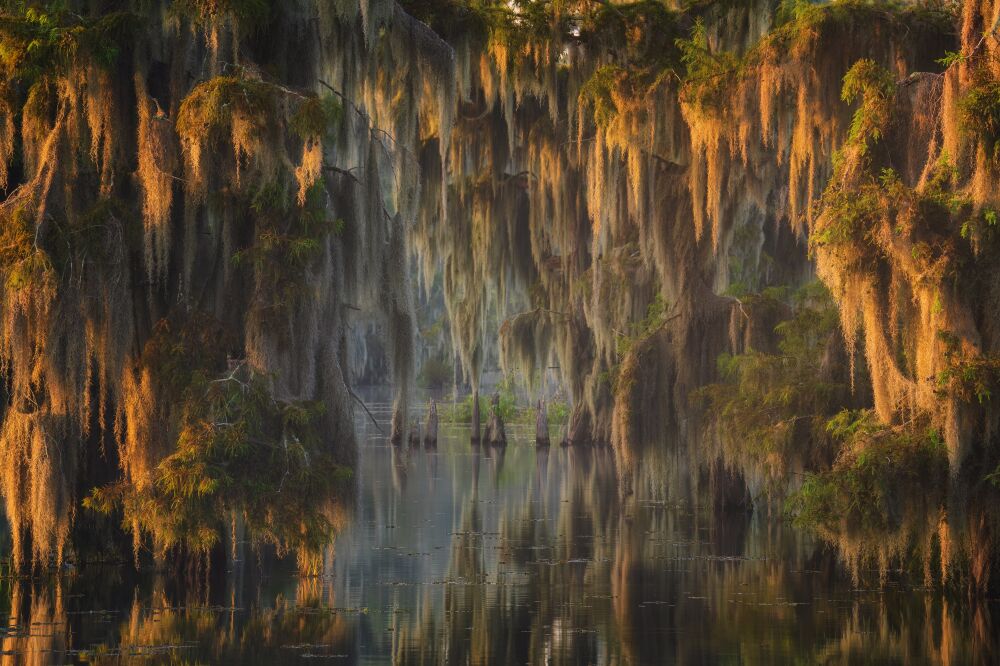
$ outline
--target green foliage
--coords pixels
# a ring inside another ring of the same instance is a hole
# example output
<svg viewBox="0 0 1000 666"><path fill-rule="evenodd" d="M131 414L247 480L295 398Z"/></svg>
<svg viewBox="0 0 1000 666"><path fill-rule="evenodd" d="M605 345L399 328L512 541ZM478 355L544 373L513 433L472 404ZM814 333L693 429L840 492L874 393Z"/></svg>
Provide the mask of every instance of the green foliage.
<svg viewBox="0 0 1000 666"><path fill-rule="evenodd" d="M250 126L250 131L262 136L267 129L274 126L277 115L277 92L273 86L260 80L236 76L218 76L203 82L194 87L181 103L176 124L178 134L183 138L187 137L205 143L231 141L230 133L234 117L238 117Z"/></svg>
<svg viewBox="0 0 1000 666"><path fill-rule="evenodd" d="M568 29L568 18L559 17L560 3L547 0L513 0L509 2L498 0L404 0L401 5L407 13L422 21L447 39L465 36L481 39L491 38L501 42L515 50L529 43L535 43Z"/></svg>
<svg viewBox="0 0 1000 666"><path fill-rule="evenodd" d="M870 240L869 234L875 229L887 213L885 194L879 183L873 179L869 179L853 187L845 187L835 182L831 183L824 192L821 207L824 212L824 217L814 230L809 239L811 247L855 243L868 244Z"/></svg>
<svg viewBox="0 0 1000 666"><path fill-rule="evenodd" d="M152 487L140 489L122 482L94 490L84 502L85 507L107 513L121 509L126 527L137 524L142 532L154 535L159 546L166 549L182 546L194 551L206 552L218 544L231 516L242 518L254 543L271 543L281 552L317 553L332 539L334 526L324 510L324 503L350 475L350 471L336 465L322 444L319 425L324 406L319 403L277 401L271 396L266 378L239 367L229 375L210 381L197 374L188 388L175 449L156 466Z"/></svg>
<svg viewBox="0 0 1000 666"><path fill-rule="evenodd" d="M724 109L730 92L735 83L742 74L745 63L743 59L733 53L723 51L713 52L710 46L704 21L698 18L688 39L677 39L676 44L681 53L681 61L685 67L684 85L682 91L682 100L704 111L712 110L717 111Z"/></svg>
<svg viewBox="0 0 1000 666"><path fill-rule="evenodd" d="M335 96L330 94L323 96L308 96L299 105L290 120L290 128L303 140L311 137L320 139L326 137L335 131L342 120L343 114L343 105Z"/></svg>
<svg viewBox="0 0 1000 666"><path fill-rule="evenodd" d="M954 167L943 159L936 166L924 186L918 189L906 186L893 169L883 169L877 178L864 171L848 183L834 179L824 192L820 207L823 212L810 236L811 249L823 246L837 246L852 251L856 267L869 266L888 251L879 244L878 235L886 224L893 224L893 233L905 238L911 246L911 257L919 269L924 280L955 276L968 257L969 247L959 248L955 238L992 228L988 220L995 219L995 214L987 208L975 214L971 201L965 193L952 191L951 181Z"/></svg>
<svg viewBox="0 0 1000 666"><path fill-rule="evenodd" d="M781 322L774 328L780 339L779 353L773 354L752 350L736 355L725 353L718 358L719 382L701 388L692 395L722 440L724 455L729 463L750 473L766 463L778 486L786 482L779 466L792 464L797 456L804 456L817 445L825 443L823 425L828 417L843 405L848 391L835 368L825 368L827 349L838 328L839 321L836 307L822 282L814 282L790 295L778 289L745 298L741 306L751 319L759 317L766 321L791 306L792 317Z"/></svg>
<svg viewBox="0 0 1000 666"><path fill-rule="evenodd" d="M449 405L443 405L440 410L440 417L442 422L457 424L468 424L472 422L473 408L473 396L470 394L462 400ZM480 418L485 419L487 412L485 406L486 401L481 398L480 403Z"/></svg>
<svg viewBox="0 0 1000 666"><path fill-rule="evenodd" d="M938 373L936 380L938 394L945 396L953 396L965 402L976 402L981 405L991 402L993 393L1000 384L1000 356L982 354L971 357L962 353L957 338L948 332L942 330L937 336L946 345L945 358L947 366Z"/></svg>
<svg viewBox="0 0 1000 666"><path fill-rule="evenodd" d="M568 23L568 17L562 16L559 10L559 3L542 0L515 0L491 2L487 0L478 4L479 9L483 14L492 37L515 51L529 44L539 42L552 35L564 32Z"/></svg>
<svg viewBox="0 0 1000 666"><path fill-rule="evenodd" d="M434 356L427 359L422 363L418 379L418 384L423 387L430 388L441 388L452 384L454 380L454 367L449 358L444 356Z"/></svg>
<svg viewBox="0 0 1000 666"><path fill-rule="evenodd" d="M667 321L668 306L661 293L657 293L653 301L649 303L644 318L638 322L630 323L628 333L619 333L616 337L616 350L619 360L623 359L633 347L637 343L647 338L661 328Z"/></svg>
<svg viewBox="0 0 1000 666"><path fill-rule="evenodd" d="M549 421L551 425L561 425L567 422L569 418L571 410L569 403L564 400L554 399L547 403L547 412Z"/></svg>
<svg viewBox="0 0 1000 666"><path fill-rule="evenodd" d="M512 378L505 378L495 389L500 394L499 409L499 415L505 423L511 423L523 418L530 410L520 409L517 405L516 396L514 392L514 382ZM470 424L473 419L473 396L470 394L463 400L452 405L444 405L440 413L441 421L456 424ZM479 412L480 411L480 423L485 423L489 415L491 396L484 394L480 396Z"/></svg>
<svg viewBox="0 0 1000 666"><path fill-rule="evenodd" d="M459 36L473 37L484 40L490 33L491 17L488 7L490 3L480 2L468 2L461 0L401 0L400 5L408 14L426 24L445 39L452 39Z"/></svg>
<svg viewBox="0 0 1000 666"><path fill-rule="evenodd" d="M615 65L606 65L597 69L582 87L580 93L581 103L591 108L596 124L600 127L607 127L617 116L620 110L616 101L619 87L628 75L623 67Z"/></svg>
<svg viewBox="0 0 1000 666"><path fill-rule="evenodd" d="M629 88L637 92L647 89L658 81L666 74L673 74L680 66L680 53L675 40L683 35L681 13L669 10L664 3L656 0L640 0L636 2L610 3L594 2L587 5L588 10L573 18L572 22L579 35L575 38L596 51L615 54L617 65L624 67L628 74Z"/></svg>
<svg viewBox="0 0 1000 666"><path fill-rule="evenodd" d="M589 38L613 39L616 43L623 43L631 39L631 46L649 46L648 40L658 40L671 39L676 31L680 17L679 13L669 10L664 3L653 0L640 0L633 2L623 2L613 6L599 2L594 2L591 12L583 14L576 19L580 22L580 35L585 41Z"/></svg>
<svg viewBox="0 0 1000 666"><path fill-rule="evenodd" d="M997 468L985 477L985 480L989 483L1000 489L1000 465L998 465Z"/></svg>
<svg viewBox="0 0 1000 666"><path fill-rule="evenodd" d="M895 92L895 80L888 70L870 59L863 59L856 62L844 77L841 98L848 103L860 102L852 120L848 141L859 147L862 153L866 153L871 144L879 142L891 118L892 103Z"/></svg>
<svg viewBox="0 0 1000 666"><path fill-rule="evenodd" d="M16 207L2 221L0 225L0 274L7 289L16 291L35 286L42 286L50 283L54 275L54 269L49 255L37 246L34 226L35 216L32 210L22 207Z"/></svg>
<svg viewBox="0 0 1000 666"><path fill-rule="evenodd" d="M5 269L6 276L5 285L9 290L18 291L35 287L42 287L51 281L53 274L53 267L47 255L38 249L26 253L22 259Z"/></svg>
<svg viewBox="0 0 1000 666"><path fill-rule="evenodd" d="M777 13L778 27L768 39L788 50L800 47L806 42L820 36L836 34L849 34L856 30L876 24L885 25L891 37L908 37L912 39L935 35L949 35L953 33L957 16L956 4L945 0L927 0L916 2L909 2L902 0L836 0L820 2L813 0L782 0Z"/></svg>
<svg viewBox="0 0 1000 666"><path fill-rule="evenodd" d="M995 232L998 226L998 212L993 209L987 208L982 210L977 214L972 216L965 221L960 228L960 235L963 239L970 240L975 237L991 239L995 237Z"/></svg>
<svg viewBox="0 0 1000 666"><path fill-rule="evenodd" d="M727 258L728 265L729 283L724 295L740 298L759 290L761 282L771 273L774 266L774 259L763 247L763 231L756 224L737 225L734 230Z"/></svg>
<svg viewBox="0 0 1000 666"><path fill-rule="evenodd" d="M803 20L808 17L810 12L814 12L816 3L811 0L781 0L777 13L777 23L782 24Z"/></svg>
<svg viewBox="0 0 1000 666"><path fill-rule="evenodd" d="M141 357L141 366L150 370L165 401L172 403L190 397L187 393L189 388L223 371L226 365L227 351L234 346L234 342L220 323L208 315L195 311L188 313L178 313L157 322L150 337L144 345Z"/></svg>
<svg viewBox="0 0 1000 666"><path fill-rule="evenodd" d="M676 64L676 51L672 40L678 36L679 14L667 8L666 4L658 0L641 0L634 2L610 3L592 0L570 3L548 0L405 0L400 4L411 15L427 24L446 39L467 38L482 41L491 41L504 46L512 62L530 46L548 43L563 44L584 44L595 51L614 54L617 65L625 67L635 89L649 87L663 70Z"/></svg>
<svg viewBox="0 0 1000 666"><path fill-rule="evenodd" d="M941 66L946 69L956 64L960 64L965 62L968 60L968 56L960 52L946 51L944 56L936 61Z"/></svg>
<svg viewBox="0 0 1000 666"><path fill-rule="evenodd" d="M95 18L85 18L55 4L44 7L19 2L0 11L0 62L8 80L32 81L45 76L64 73L69 67L88 61L108 68L116 63L122 50L130 47L141 27L141 20L137 15L127 12L114 12Z"/></svg>
<svg viewBox="0 0 1000 666"><path fill-rule="evenodd" d="M1000 163L1000 82L989 82L975 86L968 90L959 101L960 122L963 129L966 133L981 143L990 159L996 163Z"/></svg>
<svg viewBox="0 0 1000 666"><path fill-rule="evenodd" d="M253 542L272 544L282 553L295 549L301 556L317 553L329 540L334 529L328 503L351 473L335 464L322 435L323 403L277 400L271 395L269 378L254 372L244 364L228 363L228 351L237 345L220 323L203 313L179 313L158 323L143 350L139 365L150 373L155 392L165 405L172 405L168 435L176 440L152 471L152 483L142 487L125 480L94 489L83 503L88 509L122 515L124 527L152 536L161 549L180 547L203 553L216 546L234 518L242 519Z"/></svg>
<svg viewBox="0 0 1000 666"><path fill-rule="evenodd" d="M947 450L939 433L921 422L896 427L881 424L872 410L850 411L846 410L838 414L827 423L827 431L840 445L840 451L832 469L809 475L800 490L789 498L787 508L799 526L839 532L843 529L873 531L877 534L883 534L898 527L901 520L901 508L913 495L928 499L947 486L948 463Z"/></svg>
<svg viewBox="0 0 1000 666"><path fill-rule="evenodd" d="M223 200L222 205L237 205L245 209L245 217L254 221L254 236L251 244L237 251L231 259L235 265L252 267L258 284L258 294L266 297L257 303L267 308L283 309L308 291L308 282L302 279L305 271L322 252L326 235L343 233L344 220L330 218L328 211L328 194L321 178L313 183L305 193L304 201L297 198L298 184L287 169L262 184L246 178L234 192L237 201ZM234 142L245 144L248 138L259 140L278 137L275 133L282 125L279 100L287 91L265 81L237 76L224 76L211 79L196 86L181 103L177 124L178 134L196 144L210 146ZM290 128L302 138L324 138L332 132L341 119L342 107L333 97L293 98L297 105L289 121Z"/></svg>
<svg viewBox="0 0 1000 666"><path fill-rule="evenodd" d="M826 286L818 280L806 284L790 295L794 315L792 319L781 322L774 328L780 337L779 348L781 352L789 357L814 361L825 349L830 337L839 327L839 316L837 308ZM762 296L774 299L779 298L778 294L765 290Z"/></svg>
<svg viewBox="0 0 1000 666"><path fill-rule="evenodd" d="M682 100L704 113L719 113L726 110L730 94L741 78L753 76L756 69L763 63L777 64L799 58L807 59L820 48L837 49L839 41L860 33L869 34L874 26L878 26L877 38L920 43L922 41L944 42L954 34L955 9L944 2L933 1L916 3L874 0L835 0L831 2L817 2L810 0L784 0L778 9L776 27L744 54L715 50L711 47L703 17L698 17L689 37L676 41L686 72L683 78ZM887 84L892 78L871 60L857 64L850 76L845 94L852 99L856 94L862 102L853 132L859 140L876 141L884 130L883 120L892 96Z"/></svg>
<svg viewBox="0 0 1000 666"><path fill-rule="evenodd" d="M308 189L304 205L300 206L295 202L290 183L272 182L255 189L250 197L249 212L255 223L255 234L252 244L235 252L232 258L234 265L252 267L260 285L275 307L280 308L287 307L308 292L308 284L303 278L304 272L323 250L322 240L328 235L343 233L344 220L329 218L326 202L327 192L321 180Z"/></svg>

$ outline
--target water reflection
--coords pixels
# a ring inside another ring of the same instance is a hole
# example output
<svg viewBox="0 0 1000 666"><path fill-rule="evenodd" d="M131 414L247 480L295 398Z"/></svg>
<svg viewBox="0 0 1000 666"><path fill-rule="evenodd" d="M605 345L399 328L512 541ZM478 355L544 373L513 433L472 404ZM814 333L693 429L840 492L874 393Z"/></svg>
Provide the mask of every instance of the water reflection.
<svg viewBox="0 0 1000 666"><path fill-rule="evenodd" d="M991 663L997 658L996 605L944 600L929 591L853 590L829 553L806 536L767 519L713 513L640 495L622 503L608 451L554 447L538 451L524 443L530 434L513 430L514 443L506 450L470 447L467 432L444 432L438 450L396 449L373 439L362 448L358 472L358 499L354 521L327 556L323 577L296 578L293 564L254 558L206 574L135 575L118 568L88 569L59 580L5 580L8 622L3 641L3 663L297 663L314 658L337 663L612 663L955 663Z"/></svg>

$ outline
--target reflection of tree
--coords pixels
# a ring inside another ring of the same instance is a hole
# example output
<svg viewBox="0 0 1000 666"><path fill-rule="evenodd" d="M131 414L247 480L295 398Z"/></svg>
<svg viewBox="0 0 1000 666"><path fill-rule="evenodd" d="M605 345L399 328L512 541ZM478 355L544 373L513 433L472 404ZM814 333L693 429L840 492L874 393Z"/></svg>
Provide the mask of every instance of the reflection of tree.
<svg viewBox="0 0 1000 666"><path fill-rule="evenodd" d="M64 603L63 587L57 581L52 588L41 587L37 589L22 581L15 581L11 588L11 613L6 634L3 641L3 665L23 664L30 665L41 665L63 660L67 648L68 624Z"/></svg>
<svg viewBox="0 0 1000 666"><path fill-rule="evenodd" d="M572 449L539 456L529 492L508 499L498 517L499 541L493 543L490 523L475 492L467 498L453 538L448 580L443 592L443 612L433 613L427 592L421 611L401 627L392 652L397 663L554 663L704 663L723 659L755 665L798 660L806 663L851 661L873 654L886 661L919 662L922 654L934 661L961 663L987 660L986 646L994 642L983 610L968 619L959 609L936 606L925 614L893 608L894 601L876 597L861 601L849 596L850 612L841 612L841 602L829 599L837 567L796 533L765 519L643 502L635 498L623 503L617 491L613 467L600 450Z"/></svg>
<svg viewBox="0 0 1000 666"><path fill-rule="evenodd" d="M131 600L120 595L128 586L108 585L109 577L81 576L60 581L34 582L17 579L11 583L9 629L3 640L3 665L67 663L80 660L98 664L145 663L226 664L235 663L268 665L299 660L303 654L353 654L357 613L334 609L328 582L321 578L302 578L289 599L279 592L266 595L261 580L250 580L243 595L256 603L252 608L231 606L233 590L231 584L212 587L204 580L157 576L147 585L133 587ZM89 610L73 610L78 603Z"/></svg>
<svg viewBox="0 0 1000 666"><path fill-rule="evenodd" d="M996 636L988 607L984 605L953 604L941 598L926 597L922 599L910 597L887 600L878 604L855 602L851 606L839 636L832 638L816 652L813 663L896 663L919 664L978 664L997 663Z"/></svg>
<svg viewBox="0 0 1000 666"><path fill-rule="evenodd" d="M329 600L321 578L301 578L292 599L279 593L264 606L251 610L207 604L206 598L193 591L175 599L166 591L162 581L157 582L149 596L136 595L129 618L122 625L118 654L109 664L136 654L161 658L165 655L182 659L186 662L219 663L272 664L298 658L303 654L345 654L353 651L353 623L351 614L338 612L324 599Z"/></svg>
<svg viewBox="0 0 1000 666"><path fill-rule="evenodd" d="M871 662L912 663L996 663L996 629L984 604L947 603L936 595L846 590L836 584L837 565L807 538L769 520L646 501L641 493L622 501L607 451L552 449L530 469L533 452L510 447L506 464L524 483L516 488L480 489L470 471L477 459L465 456L451 476L459 498L449 550L440 560L443 581L406 575L410 560L393 556L356 575L368 581L423 580L422 587L392 586L370 615L336 607L340 583L331 577L295 578L295 585L283 584L280 564L252 557L188 579L183 573L142 578L140 584L108 579L122 570L43 583L9 579L12 629L4 638L4 664L68 662L77 658L72 650L86 648L89 660L100 664L133 663L138 655L147 663L299 663L304 655L357 655L361 648L387 651L400 664L611 663L615 664L737 662L746 664ZM406 512L408 498L393 494L387 464L380 501L390 522L394 536L424 513L451 508L451 495L434 496L416 512ZM422 479L419 456L412 457L409 496L420 496ZM394 606L383 625L379 609Z"/></svg>
<svg viewBox="0 0 1000 666"><path fill-rule="evenodd" d="M494 449L490 452L493 465L492 467L493 487L498 488L500 484L500 480L504 465L507 453L507 449L505 445L498 447L488 447Z"/></svg>
<svg viewBox="0 0 1000 666"><path fill-rule="evenodd" d="M564 465L569 459L571 472L556 489L557 499L549 503L547 457L540 458L532 491L506 507L499 518L495 570L489 570L493 540L487 536L476 492L464 506L460 526L453 536L449 581L444 592L444 612L440 625L426 613L400 637L395 654L398 663L541 663L550 655L552 663L596 663L599 655L598 633L593 630L602 620L587 597L590 561L595 558L595 544L605 543L606 519L613 505L603 491L614 489L603 482L589 451L563 452L554 464ZM552 521L544 519L552 506L558 512Z"/></svg>
<svg viewBox="0 0 1000 666"><path fill-rule="evenodd" d="M409 460L409 451L403 447L392 446L391 449L391 463L393 487L397 496L403 494L406 488Z"/></svg>

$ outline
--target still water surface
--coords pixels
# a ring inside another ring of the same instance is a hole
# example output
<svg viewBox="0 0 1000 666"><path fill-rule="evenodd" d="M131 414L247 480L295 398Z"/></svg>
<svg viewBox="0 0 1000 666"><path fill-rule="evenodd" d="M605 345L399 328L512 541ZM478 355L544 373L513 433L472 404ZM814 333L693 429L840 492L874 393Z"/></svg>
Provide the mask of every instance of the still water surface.
<svg viewBox="0 0 1000 666"><path fill-rule="evenodd" d="M534 450L527 433L516 429L507 451L471 448L467 430L449 429L435 451L393 449L366 424L357 473L358 495L353 520L327 557L327 576L297 578L292 564L248 561L198 582L114 567L89 568L55 581L4 581L3 663L284 664L452 663L545 664L993 663L998 657L998 604L947 600L925 590L858 589L840 573L833 556L809 537L761 517L725 516L644 496L621 502L608 452L585 449Z"/></svg>

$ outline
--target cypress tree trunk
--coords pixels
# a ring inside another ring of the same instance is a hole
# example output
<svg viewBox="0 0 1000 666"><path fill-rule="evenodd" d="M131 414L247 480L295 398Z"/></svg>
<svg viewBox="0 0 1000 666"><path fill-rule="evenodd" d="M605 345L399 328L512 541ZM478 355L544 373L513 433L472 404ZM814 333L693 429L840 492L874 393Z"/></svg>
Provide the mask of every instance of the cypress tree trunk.
<svg viewBox="0 0 1000 666"><path fill-rule="evenodd" d="M429 407L424 430L423 442L425 447L432 448L437 446L438 434L438 416L436 400L432 400Z"/></svg>
<svg viewBox="0 0 1000 666"><path fill-rule="evenodd" d="M546 404L544 400L539 400L537 405L536 426L536 446L541 447L548 447L550 444L548 417Z"/></svg>
<svg viewBox="0 0 1000 666"><path fill-rule="evenodd" d="M472 433L471 440L474 445L480 443L480 433L481 429L480 416L480 407L478 390L476 390L473 395L472 414Z"/></svg>

